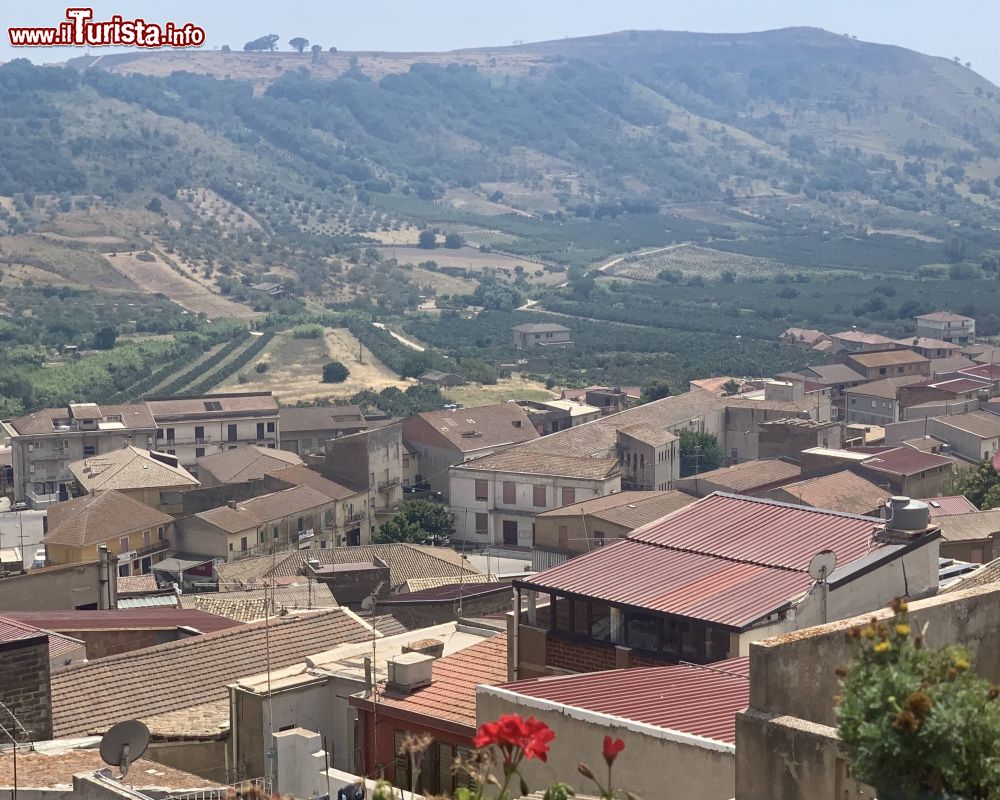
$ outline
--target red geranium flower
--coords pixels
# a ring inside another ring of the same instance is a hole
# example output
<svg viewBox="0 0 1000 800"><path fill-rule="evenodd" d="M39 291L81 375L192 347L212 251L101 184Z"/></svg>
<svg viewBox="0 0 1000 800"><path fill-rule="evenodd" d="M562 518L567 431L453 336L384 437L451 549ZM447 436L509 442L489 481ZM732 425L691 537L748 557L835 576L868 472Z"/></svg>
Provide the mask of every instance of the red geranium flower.
<svg viewBox="0 0 1000 800"><path fill-rule="evenodd" d="M546 762L549 743L556 737L548 726L532 717L525 719L516 714L502 716L494 722L482 723L473 741L474 747L481 748L497 745L502 752L505 766L516 762L522 757L535 758Z"/></svg>
<svg viewBox="0 0 1000 800"><path fill-rule="evenodd" d="M609 736L605 736L603 743L603 756L609 767L613 764L619 753L625 749L625 742L621 739L613 739Z"/></svg>

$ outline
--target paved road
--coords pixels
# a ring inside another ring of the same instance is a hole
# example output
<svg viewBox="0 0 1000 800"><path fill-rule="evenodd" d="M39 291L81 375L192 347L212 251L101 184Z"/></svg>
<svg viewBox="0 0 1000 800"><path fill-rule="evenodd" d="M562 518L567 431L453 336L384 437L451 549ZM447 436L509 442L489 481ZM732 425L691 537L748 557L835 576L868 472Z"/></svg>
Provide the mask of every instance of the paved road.
<svg viewBox="0 0 1000 800"><path fill-rule="evenodd" d="M46 512L30 510L19 512L0 512L0 549L15 547L22 548L22 557L25 567L30 567L36 550L41 547L41 543L43 536L43 520Z"/></svg>
<svg viewBox="0 0 1000 800"><path fill-rule="evenodd" d="M425 348L418 344L389 329L384 323L376 322L372 322L373 326L386 331L395 339L405 346L418 352L424 352Z"/></svg>

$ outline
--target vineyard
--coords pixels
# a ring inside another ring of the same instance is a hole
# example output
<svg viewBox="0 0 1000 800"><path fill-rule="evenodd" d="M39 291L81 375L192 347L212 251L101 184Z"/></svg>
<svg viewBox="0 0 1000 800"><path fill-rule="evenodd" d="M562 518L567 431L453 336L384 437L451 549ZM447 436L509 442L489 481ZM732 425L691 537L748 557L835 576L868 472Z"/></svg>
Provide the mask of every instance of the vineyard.
<svg viewBox="0 0 1000 800"><path fill-rule="evenodd" d="M779 273L790 271L791 267L774 260L736 253L731 253L691 244L686 244L675 248L652 254L628 256L608 270L607 274L636 280L653 281L664 271L680 273L686 277L697 275L707 280L719 280L725 275L731 275L733 279L767 278Z"/></svg>

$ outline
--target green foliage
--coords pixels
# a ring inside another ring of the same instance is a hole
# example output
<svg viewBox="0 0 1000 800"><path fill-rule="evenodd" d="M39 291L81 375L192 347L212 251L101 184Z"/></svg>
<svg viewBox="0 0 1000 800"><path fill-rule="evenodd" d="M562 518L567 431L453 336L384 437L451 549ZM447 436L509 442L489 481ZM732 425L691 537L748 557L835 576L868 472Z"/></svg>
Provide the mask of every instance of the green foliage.
<svg viewBox="0 0 1000 800"><path fill-rule="evenodd" d="M447 234L446 235L444 245L445 248L454 249L459 249L465 245L465 240L460 234L452 232Z"/></svg>
<svg viewBox="0 0 1000 800"><path fill-rule="evenodd" d="M850 758L852 773L860 780L873 786L881 797L897 797L906 800L935 797L960 797L984 800L1000 796L1000 701L988 682L972 673L969 652L956 646L927 650L909 621L905 605L897 602L895 616L886 622L875 620L851 633L860 647L842 680L841 699L837 710L838 733Z"/></svg>
<svg viewBox="0 0 1000 800"><path fill-rule="evenodd" d="M311 323L293 326L292 331L293 337L299 339L318 339L323 338L325 330L322 325Z"/></svg>
<svg viewBox="0 0 1000 800"><path fill-rule="evenodd" d="M460 373L471 382L492 385L497 383L498 378L496 369L481 358L471 357L467 357L462 359L459 365Z"/></svg>
<svg viewBox="0 0 1000 800"><path fill-rule="evenodd" d="M324 365L322 372L322 381L325 383L342 383L347 380L350 374L349 369L341 362L335 360Z"/></svg>
<svg viewBox="0 0 1000 800"><path fill-rule="evenodd" d="M276 34L269 34L247 42L242 49L247 52L274 51L277 47L277 43L280 37Z"/></svg>
<svg viewBox="0 0 1000 800"><path fill-rule="evenodd" d="M731 378L724 383L723 386L724 393L729 396L735 395L740 391L741 385L739 381Z"/></svg>
<svg viewBox="0 0 1000 800"><path fill-rule="evenodd" d="M650 402L671 396L671 388L668 382L659 379L653 381L643 389L641 400L644 403Z"/></svg>
<svg viewBox="0 0 1000 800"><path fill-rule="evenodd" d="M419 352L402 344L384 329L376 328L367 317L353 313L345 318L346 325L352 334L357 338L381 361L388 367L403 377L416 377L432 369L439 369L443 371L452 371L453 367L447 360L430 351Z"/></svg>
<svg viewBox="0 0 1000 800"><path fill-rule="evenodd" d="M990 459L984 459L976 465L965 469L958 474L954 487L954 493L963 495L978 508L983 509L1000 507L1000 489L1000 475L993 468Z"/></svg>
<svg viewBox="0 0 1000 800"><path fill-rule="evenodd" d="M432 230L428 229L421 231L418 237L418 247L425 249L435 249L437 246L437 242L436 233Z"/></svg>
<svg viewBox="0 0 1000 800"><path fill-rule="evenodd" d="M93 344L94 348L98 350L110 350L114 347L118 335L116 330L112 327L105 326L98 330L94 335Z"/></svg>
<svg viewBox="0 0 1000 800"><path fill-rule="evenodd" d="M683 430L680 435L680 476L685 477L703 473L721 467L725 459L725 454L717 439L713 434L697 432L690 430Z"/></svg>
<svg viewBox="0 0 1000 800"><path fill-rule="evenodd" d="M309 44L309 40L303 37L295 37L289 40L289 45L301 54Z"/></svg>
<svg viewBox="0 0 1000 800"><path fill-rule="evenodd" d="M254 368L256 373L263 374L269 371L269 363L265 361L261 361L256 364Z"/></svg>
<svg viewBox="0 0 1000 800"><path fill-rule="evenodd" d="M488 310L511 311L523 304L523 296L517 289L502 282L492 273L485 273L481 279L473 295L472 301L474 305L478 305Z"/></svg>
<svg viewBox="0 0 1000 800"><path fill-rule="evenodd" d="M449 537L454 534L454 525L449 511L446 506L426 500L411 500L403 503L398 514L383 524L373 538L376 543L406 542L419 543L431 538L440 539Z"/></svg>
<svg viewBox="0 0 1000 800"><path fill-rule="evenodd" d="M413 385L403 391L395 387L388 387L377 393L372 390L363 390L350 398L351 403L361 406L367 413L380 412L396 417L407 417L417 413L441 409L446 401L437 386Z"/></svg>

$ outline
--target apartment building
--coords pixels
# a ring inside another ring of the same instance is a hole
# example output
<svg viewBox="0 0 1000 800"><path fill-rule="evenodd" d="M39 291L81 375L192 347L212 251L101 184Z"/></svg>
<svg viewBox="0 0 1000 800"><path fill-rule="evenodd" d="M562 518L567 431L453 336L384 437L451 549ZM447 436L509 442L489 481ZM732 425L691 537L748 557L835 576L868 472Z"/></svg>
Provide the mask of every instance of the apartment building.
<svg viewBox="0 0 1000 800"><path fill-rule="evenodd" d="M156 432L156 448L178 456L181 466L194 466L198 459L208 454L236 448L241 445L256 445L275 449L279 442L278 405L271 392L249 392L216 394L192 397L180 396L147 399L145 404L154 421Z"/></svg>
<svg viewBox="0 0 1000 800"><path fill-rule="evenodd" d="M924 337L962 345L974 344L976 339L975 324L975 319L970 317L953 313L949 311L938 311L915 317L917 337Z"/></svg>
<svg viewBox="0 0 1000 800"><path fill-rule="evenodd" d="M515 347L523 349L554 347L567 347L572 345L572 332L570 328L554 323L525 323L511 328Z"/></svg>
<svg viewBox="0 0 1000 800"><path fill-rule="evenodd" d="M16 502L26 502L33 508L43 509L56 502L68 499L74 477L68 466L74 462L100 455L131 445L176 455L181 466L191 468L201 456L246 444L277 447L279 431L277 403L270 392L216 394L193 397L152 398L140 403L102 406L94 403L71 403L65 408L44 409L1 424L10 442Z"/></svg>
<svg viewBox="0 0 1000 800"><path fill-rule="evenodd" d="M408 452L417 457L416 480L429 484L447 500L449 488L448 469L453 465L495 452L515 444L538 438L538 433L525 410L515 403L500 403L486 406L419 413L408 418L402 424L402 438Z"/></svg>
<svg viewBox="0 0 1000 800"><path fill-rule="evenodd" d="M919 376L930 377L930 360L916 352L909 350L887 350L878 352L850 354L846 358L846 365L853 370L863 375L865 379L871 381L889 377Z"/></svg>
<svg viewBox="0 0 1000 800"><path fill-rule="evenodd" d="M845 394L845 403L846 423L883 426L900 421L900 406L898 395L900 388L913 384L921 383L924 379L919 375L886 378L846 389Z"/></svg>
<svg viewBox="0 0 1000 800"><path fill-rule="evenodd" d="M99 406L93 403L70 403L67 407L44 409L1 424L10 440L15 502L24 502L34 509L44 509L61 500L69 499L74 477L69 467L74 462L115 451L132 444L143 448L152 446L155 440L156 425L146 404L112 405Z"/></svg>

